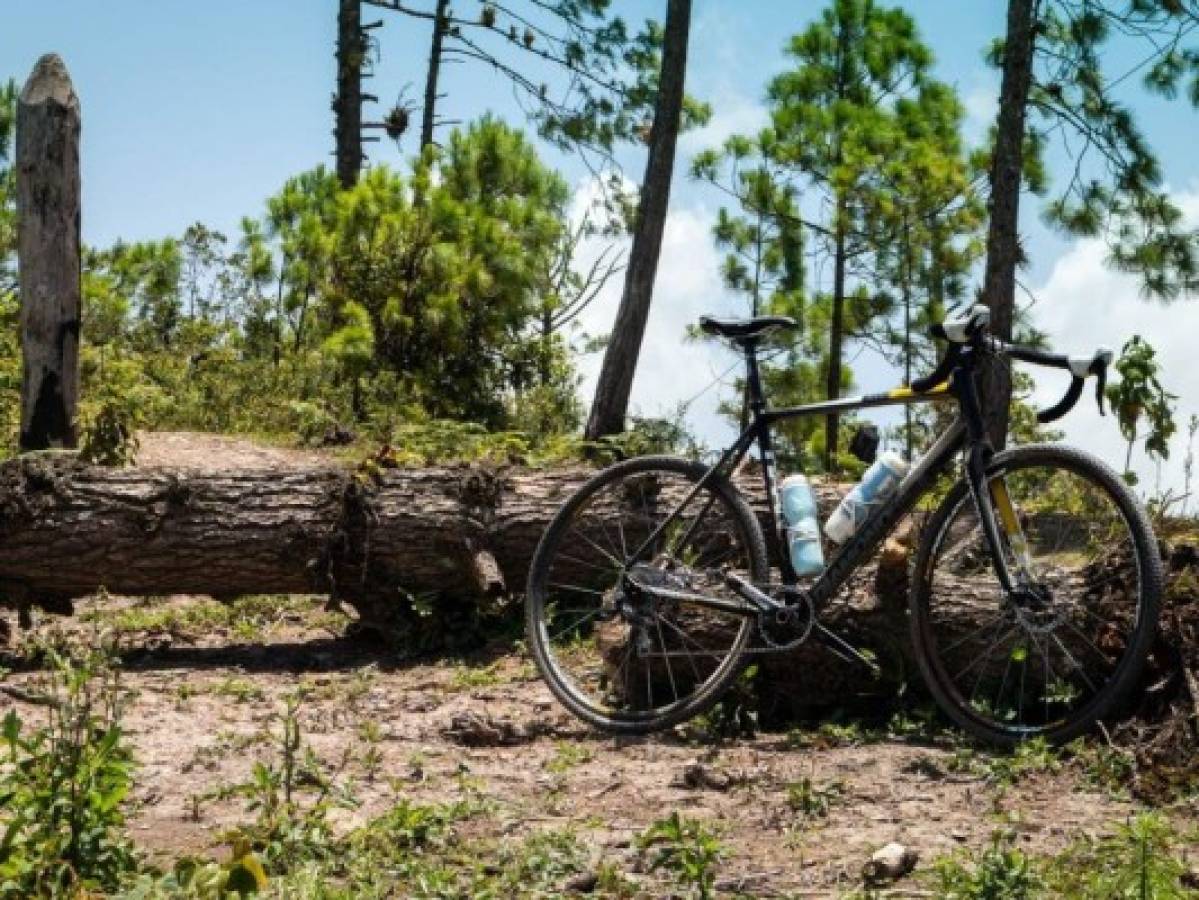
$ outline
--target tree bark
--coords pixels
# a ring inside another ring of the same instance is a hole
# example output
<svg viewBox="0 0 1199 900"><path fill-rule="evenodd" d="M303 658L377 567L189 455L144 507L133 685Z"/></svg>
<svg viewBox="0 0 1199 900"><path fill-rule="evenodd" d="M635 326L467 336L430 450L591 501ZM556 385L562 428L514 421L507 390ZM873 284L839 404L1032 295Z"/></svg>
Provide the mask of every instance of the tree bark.
<svg viewBox="0 0 1199 900"><path fill-rule="evenodd" d="M79 376L78 352L81 320L81 195L79 145L81 129L80 104L62 58L50 53L38 61L19 98L16 128L16 186L20 296L20 326L23 366L20 448L25 451L77 446L76 419Z"/></svg>
<svg viewBox="0 0 1199 900"><path fill-rule="evenodd" d="M668 0L659 90L650 134L647 167L641 192L635 232L627 269L624 292L604 359L585 433L588 441L623 431L633 382L650 308L669 203L676 147L682 114L692 0Z"/></svg>
<svg viewBox="0 0 1199 900"><path fill-rule="evenodd" d="M422 114L422 126L420 144L422 150L434 143L434 132L436 120L436 107L438 100L438 87L444 37L447 25L447 11L450 0L438 0L434 18L431 49L428 66Z"/></svg>
<svg viewBox="0 0 1199 900"><path fill-rule="evenodd" d="M199 594L226 600L251 594L328 594L347 601L385 623L406 594L478 598L522 590L535 546L558 508L595 470L581 466L541 470L492 470L466 466L420 469L382 469L369 477L337 468L261 469L198 473L151 467L121 469L87 466L72 453L28 454L0 465L0 597L58 606L101 590L132 596ZM747 473L737 481L757 510L764 527L771 527L759 475ZM822 485L817 488L822 507L829 509L841 498L842 488Z"/></svg>
<svg viewBox="0 0 1199 900"><path fill-rule="evenodd" d="M1016 272L1019 261L1019 210L1022 181L1026 110L1031 84L1038 0L1009 0L997 132L990 173L990 213L983 298L992 311L992 331L1005 341L1011 338L1014 319ZM984 413L988 435L996 450L1002 449L1006 442L1011 392L1010 364L1004 360L988 367L982 382Z"/></svg>
<svg viewBox="0 0 1199 900"><path fill-rule="evenodd" d="M339 0L337 59L337 95L335 99L335 133L337 174L342 187L348 189L357 183L364 159L362 139L362 92L361 87L364 41L361 25L361 11L360 0Z"/></svg>
<svg viewBox="0 0 1199 900"><path fill-rule="evenodd" d="M839 210L834 261L834 279L830 327L829 354L826 390L828 400L835 400L839 398L842 376L842 360L844 337L844 315L846 272L846 239L842 222L843 211ZM826 427L824 460L826 473L835 471L838 446L839 414L834 412L826 415Z"/></svg>

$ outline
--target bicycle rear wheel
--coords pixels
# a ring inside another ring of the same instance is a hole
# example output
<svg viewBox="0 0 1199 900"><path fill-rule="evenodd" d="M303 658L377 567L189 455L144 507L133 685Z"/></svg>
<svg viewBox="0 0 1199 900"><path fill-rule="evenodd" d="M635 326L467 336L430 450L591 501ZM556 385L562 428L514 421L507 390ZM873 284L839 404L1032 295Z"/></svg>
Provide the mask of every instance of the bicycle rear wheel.
<svg viewBox="0 0 1199 900"><path fill-rule="evenodd" d="M963 727L985 741L1009 745L1040 735L1055 743L1071 739L1114 711L1134 685L1155 634L1162 583L1161 563L1157 544L1143 509L1121 479L1096 458L1067 447L1034 444L997 455L987 473L992 496L1006 488L1019 528L1000 527L1005 556L1018 588L1009 596L1001 587L983 533L977 509L964 482L956 484L930 520L916 560L911 607L912 635L919 664L930 692L947 713ZM1023 544L1008 535L1012 530L1023 535Z"/></svg>
<svg viewBox="0 0 1199 900"><path fill-rule="evenodd" d="M556 697L581 719L612 732L641 733L668 728L708 708L741 670L743 650L757 623L752 608L727 587L721 572L729 570L754 583L766 583L768 568L763 536L752 512L726 479L715 475L706 481L675 520L669 517L707 472L701 464L671 457L645 457L622 462L597 474L564 504L543 535L531 565L526 602L527 638L537 666ZM687 595L723 600L723 610L687 601ZM644 546L668 519L656 539Z"/></svg>

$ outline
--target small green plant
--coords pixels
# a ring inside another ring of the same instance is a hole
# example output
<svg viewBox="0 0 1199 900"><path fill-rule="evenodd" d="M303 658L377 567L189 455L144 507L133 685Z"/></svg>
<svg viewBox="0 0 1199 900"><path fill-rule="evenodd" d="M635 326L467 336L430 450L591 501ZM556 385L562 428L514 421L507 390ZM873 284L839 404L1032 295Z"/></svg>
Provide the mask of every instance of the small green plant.
<svg viewBox="0 0 1199 900"><path fill-rule="evenodd" d="M473 688L490 687L500 684L502 680L498 674L496 665L481 667L472 667L464 665L455 666L452 684L456 690L468 690Z"/></svg>
<svg viewBox="0 0 1199 900"><path fill-rule="evenodd" d="M566 741L561 741L556 744L555 755L545 763L546 770L555 774L564 774L572 769L591 761L594 757L594 749L583 745Z"/></svg>
<svg viewBox="0 0 1199 900"><path fill-rule="evenodd" d="M842 782L836 781L825 784L817 784L809 777L805 777L787 785L787 803L792 811L806 819L821 818L826 817L832 807L843 800L846 788Z"/></svg>
<svg viewBox="0 0 1199 900"><path fill-rule="evenodd" d="M1136 898L1140 900L1178 900L1195 895L1184 883L1189 868L1179 856L1179 839L1169 821L1159 813L1144 813L1117 827L1113 835L1099 840L1081 839L1047 865L1046 879L1053 896L1072 896L1104 898Z"/></svg>
<svg viewBox="0 0 1199 900"><path fill-rule="evenodd" d="M234 787L232 792L248 798L247 810L256 815L254 822L236 829L230 837L235 845L241 843L261 854L269 867L279 871L288 871L302 863L329 859L334 854L335 840L327 817L334 805L354 807L353 799L336 781L322 772L320 762L310 748L303 747L299 716L303 696L296 694L287 698L284 711L279 718L278 757L276 761L255 763L249 781ZM314 796L301 802L301 791L314 791Z"/></svg>
<svg viewBox="0 0 1199 900"><path fill-rule="evenodd" d="M1068 749L1075 763L1082 768L1084 775L1090 783L1110 794L1122 796L1126 794L1136 770L1135 755L1130 751L1110 744L1093 742L1081 737L1070 744Z"/></svg>
<svg viewBox="0 0 1199 900"><path fill-rule="evenodd" d="M137 867L131 845L124 833L122 804L131 785L133 763L121 726L121 694L115 659L109 647L77 648L42 646L42 655L50 668L43 687L47 705L46 723L31 728L12 710L5 716L0 733L3 757L0 763L0 887L6 896L69 896L114 888Z"/></svg>
<svg viewBox="0 0 1199 900"><path fill-rule="evenodd" d="M987 763L988 779L1000 787L1007 787L1032 774L1057 772L1061 767L1062 760L1059 752L1041 737L1018 744L1010 753L990 757Z"/></svg>
<svg viewBox="0 0 1199 900"><path fill-rule="evenodd" d="M934 869L938 897L947 900L1022 900L1039 896L1042 889L1042 883L1030 858L1014 846L1014 836L1008 832L1000 832L993 835L991 844L975 859L966 853L943 857L935 862Z"/></svg>
<svg viewBox="0 0 1199 900"><path fill-rule="evenodd" d="M665 869L673 874L681 886L690 888L703 900L713 896L717 865L726 852L713 831L701 821L683 817L676 811L668 817L656 821L637 838L637 845L642 851L651 853L650 871Z"/></svg>
<svg viewBox="0 0 1199 900"><path fill-rule="evenodd" d="M243 703L259 701L265 698L265 692L258 686L249 680L233 677L229 677L218 683L214 690L216 695L230 699L238 703Z"/></svg>

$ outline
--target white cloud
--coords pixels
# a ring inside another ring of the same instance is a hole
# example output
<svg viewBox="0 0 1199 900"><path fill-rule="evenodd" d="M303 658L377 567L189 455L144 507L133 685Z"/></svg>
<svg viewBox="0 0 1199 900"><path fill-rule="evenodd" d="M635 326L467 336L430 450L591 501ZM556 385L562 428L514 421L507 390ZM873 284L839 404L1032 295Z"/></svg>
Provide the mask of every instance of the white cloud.
<svg viewBox="0 0 1199 900"><path fill-rule="evenodd" d="M1199 332L1199 299L1180 300L1168 305L1142 299L1136 277L1114 272L1105 265L1106 248L1101 240L1079 240L1055 264L1044 285L1033 291L1040 301L1034 309L1036 325L1048 333L1052 346L1066 352L1087 352L1103 344L1118 351L1133 334L1139 334L1156 349L1161 366L1160 379L1167 390L1179 396L1176 418L1180 430L1172 443L1170 459L1161 466L1160 488L1181 492L1184 483L1183 460L1186 453L1186 422L1191 414L1199 412L1199 367L1196 363L1195 337ZM1103 419L1099 415L1091 384L1074 412L1059 424L1068 441L1097 454L1119 471L1123 466L1126 447L1111 412ZM1068 376L1039 375L1035 400L1041 407L1054 403L1068 386ZM1159 474L1138 445L1132 458L1143 488L1153 492ZM1199 218L1199 192L1181 194L1176 198L1192 222Z"/></svg>
<svg viewBox="0 0 1199 900"><path fill-rule="evenodd" d="M975 73L972 79L974 83L962 94L962 102L966 113L963 129L966 139L972 144L980 144L985 140L989 130L995 122L997 116L999 87L997 79L993 74Z"/></svg>
<svg viewBox="0 0 1199 900"><path fill-rule="evenodd" d="M702 150L718 147L733 135L754 135L769 123L769 114L765 105L732 89L725 87L717 91L713 96L704 98L711 103L713 114L709 122L702 127L683 133L679 139L679 157L684 162Z"/></svg>
<svg viewBox="0 0 1199 900"><path fill-rule="evenodd" d="M705 314L744 314L744 309L723 286L720 274L720 255L713 245L711 234L712 211L699 204L675 206L668 215L653 300L632 393L630 412L640 416L672 415L679 403L693 400L687 414L688 425L710 444L731 438L732 431L715 411L722 394L731 395L727 387L711 383L737 361L727 349L712 343L686 340L685 329ZM598 299L581 315L580 329L591 335L610 333L624 286L623 276L611 279ZM583 381L579 394L587 406L592 400L603 353L586 355L578 362ZM586 267L609 242L596 237L580 248L578 266ZM583 210L596 190L594 183L582 183L576 192L574 209ZM735 370L724 378L729 382L739 373ZM626 255L630 243L626 238L623 242Z"/></svg>

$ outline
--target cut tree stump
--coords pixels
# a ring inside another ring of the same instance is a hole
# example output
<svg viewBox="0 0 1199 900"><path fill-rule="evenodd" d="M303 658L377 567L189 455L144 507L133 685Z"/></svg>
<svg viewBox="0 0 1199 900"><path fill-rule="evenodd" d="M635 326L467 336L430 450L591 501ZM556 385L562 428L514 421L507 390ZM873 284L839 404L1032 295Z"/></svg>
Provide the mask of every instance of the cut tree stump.
<svg viewBox="0 0 1199 900"><path fill-rule="evenodd" d="M79 371L79 346L81 311L81 197L79 147L81 126L80 105L64 63L58 55L48 54L38 61L18 100L16 131L16 189L20 283L20 326L23 362L20 444L23 451L75 446Z"/></svg>

